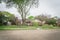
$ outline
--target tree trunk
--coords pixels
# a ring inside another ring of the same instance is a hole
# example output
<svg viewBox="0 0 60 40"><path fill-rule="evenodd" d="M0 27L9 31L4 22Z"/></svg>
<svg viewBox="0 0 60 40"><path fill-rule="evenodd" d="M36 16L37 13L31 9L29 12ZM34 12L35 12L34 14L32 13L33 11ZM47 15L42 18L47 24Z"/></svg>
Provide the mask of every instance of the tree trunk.
<svg viewBox="0 0 60 40"><path fill-rule="evenodd" d="M22 25L25 25L25 19L22 19Z"/></svg>

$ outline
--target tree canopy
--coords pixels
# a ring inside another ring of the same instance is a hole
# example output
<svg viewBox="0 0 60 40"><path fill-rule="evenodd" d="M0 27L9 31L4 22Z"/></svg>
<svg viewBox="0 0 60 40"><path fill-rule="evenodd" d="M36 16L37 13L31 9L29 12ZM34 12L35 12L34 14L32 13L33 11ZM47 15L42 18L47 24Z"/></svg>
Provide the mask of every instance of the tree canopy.
<svg viewBox="0 0 60 40"><path fill-rule="evenodd" d="M7 25L7 22L14 19L16 17L14 15L8 12L4 12L6 11L2 12L0 10L0 25L3 25L5 22Z"/></svg>

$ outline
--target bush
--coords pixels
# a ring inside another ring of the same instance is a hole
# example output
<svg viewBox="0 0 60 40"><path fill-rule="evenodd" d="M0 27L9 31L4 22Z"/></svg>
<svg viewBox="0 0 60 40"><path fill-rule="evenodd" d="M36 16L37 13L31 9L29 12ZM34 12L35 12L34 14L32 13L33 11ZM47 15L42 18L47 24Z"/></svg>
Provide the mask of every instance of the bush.
<svg viewBox="0 0 60 40"><path fill-rule="evenodd" d="M47 24L55 26L53 25L56 25L56 19L48 19L47 22Z"/></svg>
<svg viewBox="0 0 60 40"><path fill-rule="evenodd" d="M33 26L39 26L38 22L33 22Z"/></svg>

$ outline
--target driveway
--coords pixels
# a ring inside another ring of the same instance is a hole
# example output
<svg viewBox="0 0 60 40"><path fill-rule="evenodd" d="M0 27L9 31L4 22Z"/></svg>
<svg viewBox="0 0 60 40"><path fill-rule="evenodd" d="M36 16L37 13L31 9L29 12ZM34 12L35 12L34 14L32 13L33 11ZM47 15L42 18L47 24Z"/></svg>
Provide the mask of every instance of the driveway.
<svg viewBox="0 0 60 40"><path fill-rule="evenodd" d="M0 31L0 40L60 40L60 30L6 30L4 31Z"/></svg>

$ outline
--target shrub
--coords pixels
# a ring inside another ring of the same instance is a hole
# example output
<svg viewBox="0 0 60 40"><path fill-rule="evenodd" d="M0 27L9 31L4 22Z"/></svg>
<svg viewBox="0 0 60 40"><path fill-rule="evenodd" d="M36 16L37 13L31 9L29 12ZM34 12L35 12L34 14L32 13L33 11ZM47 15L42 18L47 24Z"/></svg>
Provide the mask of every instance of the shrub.
<svg viewBox="0 0 60 40"><path fill-rule="evenodd" d="M39 26L38 22L33 22L33 26Z"/></svg>
<svg viewBox="0 0 60 40"><path fill-rule="evenodd" d="M55 26L53 25L56 25L56 19L48 19L47 22L47 24Z"/></svg>

